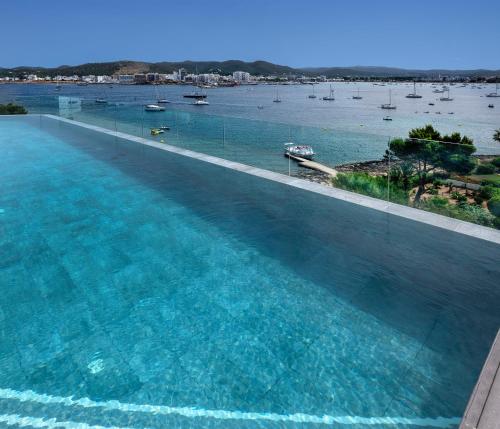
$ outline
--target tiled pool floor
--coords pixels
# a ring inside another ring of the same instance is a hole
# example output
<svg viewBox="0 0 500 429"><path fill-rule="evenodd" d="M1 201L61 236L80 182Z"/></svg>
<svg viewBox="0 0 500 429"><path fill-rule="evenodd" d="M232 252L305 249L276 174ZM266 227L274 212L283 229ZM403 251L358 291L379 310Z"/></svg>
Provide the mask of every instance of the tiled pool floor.
<svg viewBox="0 0 500 429"><path fill-rule="evenodd" d="M121 427L299 427L322 425L314 416L354 419L329 422L357 427L412 427L422 419L420 426L457 426L500 316L493 311L500 295L492 292L491 301L463 311L469 303L456 301L456 293L445 306L442 297L420 297L413 270L392 271L358 255L301 235L282 219L267 217L251 197L237 201L217 198L212 208L210 200L219 190L203 188L203 174L198 179L199 189L183 188L183 177L171 171L162 174L117 147L95 145L77 130L63 140L48 129L14 119L0 121L0 425L15 415L41 419ZM308 250L307 267L293 267L289 262L303 241ZM174 411L195 406L200 415L156 409L147 406L174 407ZM304 413L303 424L286 416ZM68 398L93 400L87 404L69 402ZM200 207L185 202L203 198ZM381 308L388 318L376 317ZM313 280L320 271L322 282ZM281 418L267 418L273 412Z"/></svg>

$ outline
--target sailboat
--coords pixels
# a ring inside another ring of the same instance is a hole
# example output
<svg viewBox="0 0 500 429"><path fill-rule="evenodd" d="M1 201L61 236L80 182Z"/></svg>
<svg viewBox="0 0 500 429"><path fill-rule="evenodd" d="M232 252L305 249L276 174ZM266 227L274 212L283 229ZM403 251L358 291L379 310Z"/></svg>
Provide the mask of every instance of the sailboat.
<svg viewBox="0 0 500 429"><path fill-rule="evenodd" d="M334 93L334 89L333 91L331 84L330 87L329 95L325 97L324 95L323 100L328 101L333 101L335 100Z"/></svg>
<svg viewBox="0 0 500 429"><path fill-rule="evenodd" d="M170 103L170 101L164 97L161 97L157 88L155 88L155 94L157 99L157 103L160 104L165 104Z"/></svg>
<svg viewBox="0 0 500 429"><path fill-rule="evenodd" d="M357 91L357 95L355 95L351 98L356 100L360 100L364 97L360 96L360 91L358 87Z"/></svg>
<svg viewBox="0 0 500 429"><path fill-rule="evenodd" d="M444 96L440 98L440 101L453 101L453 98L450 98L450 89L448 88L446 89L447 93L447 96Z"/></svg>
<svg viewBox="0 0 500 429"><path fill-rule="evenodd" d="M278 103L282 102L281 101L280 97L279 96L278 85L276 85L276 96L274 100L273 101L273 102Z"/></svg>
<svg viewBox="0 0 500 429"><path fill-rule="evenodd" d="M392 104L392 92L393 91L389 90L389 103L386 104L382 104L380 107L383 109L390 110L395 110L396 108L396 106Z"/></svg>
<svg viewBox="0 0 500 429"><path fill-rule="evenodd" d="M497 81L496 85L496 89L495 92L490 93L486 95L486 97L493 98L500 97L500 93L499 95L498 90L499 85Z"/></svg>
<svg viewBox="0 0 500 429"><path fill-rule="evenodd" d="M309 95L308 98L313 99L317 98L314 92L314 84L310 84L312 85L312 94Z"/></svg>
<svg viewBox="0 0 500 429"><path fill-rule="evenodd" d="M407 98L414 99L418 99L422 98L422 96L417 94L416 91L416 83L414 82L413 81L414 87L413 93L408 94L406 97Z"/></svg>

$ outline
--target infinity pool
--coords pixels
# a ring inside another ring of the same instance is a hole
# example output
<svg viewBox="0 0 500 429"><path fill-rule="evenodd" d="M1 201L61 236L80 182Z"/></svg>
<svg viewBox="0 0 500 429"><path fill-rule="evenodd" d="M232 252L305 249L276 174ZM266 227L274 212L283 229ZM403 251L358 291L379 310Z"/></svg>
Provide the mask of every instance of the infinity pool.
<svg viewBox="0 0 500 429"><path fill-rule="evenodd" d="M500 321L499 245L161 150L44 117L0 118L0 427L97 428L317 428L325 427L376 428L457 427Z"/></svg>

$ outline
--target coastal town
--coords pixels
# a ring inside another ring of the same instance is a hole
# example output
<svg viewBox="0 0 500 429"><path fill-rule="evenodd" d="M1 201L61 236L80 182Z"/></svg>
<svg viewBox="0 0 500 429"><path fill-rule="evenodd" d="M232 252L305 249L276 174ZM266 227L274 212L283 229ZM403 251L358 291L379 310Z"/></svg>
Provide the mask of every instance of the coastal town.
<svg viewBox="0 0 500 429"><path fill-rule="evenodd" d="M76 84L84 86L94 84L147 85L186 84L208 87L228 87L242 85L255 85L260 83L281 84L308 84L328 82L371 82L408 81L426 83L495 83L498 77L490 74L479 75L431 74L420 76L383 76L376 74L370 76L342 75L334 76L323 74L296 74L292 73L274 74L263 74L255 75L245 71L235 71L231 73L216 72L208 73L189 72L186 68L180 68L170 73L160 73L154 72L142 73L114 73L109 75L83 74L60 75L60 74L51 75L46 72L41 73L13 72L12 71L0 73L0 83L22 83L45 84L49 83L62 84Z"/></svg>

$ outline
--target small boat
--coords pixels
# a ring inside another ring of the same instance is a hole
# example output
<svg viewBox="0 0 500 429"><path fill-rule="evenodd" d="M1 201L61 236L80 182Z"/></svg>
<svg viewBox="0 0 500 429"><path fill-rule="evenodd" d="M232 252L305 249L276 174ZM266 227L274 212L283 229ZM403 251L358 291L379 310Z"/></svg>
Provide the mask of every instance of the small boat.
<svg viewBox="0 0 500 429"><path fill-rule="evenodd" d="M157 128L164 131L166 131L170 130L170 127L168 126L161 126Z"/></svg>
<svg viewBox="0 0 500 429"><path fill-rule="evenodd" d="M423 112L426 114L427 114L431 113L428 111Z"/></svg>
<svg viewBox="0 0 500 429"><path fill-rule="evenodd" d="M449 115L453 115L455 113L453 112L448 112Z"/></svg>
<svg viewBox="0 0 500 429"><path fill-rule="evenodd" d="M428 105L433 106L436 104L434 103L428 103Z"/></svg>
<svg viewBox="0 0 500 429"><path fill-rule="evenodd" d="M440 101L453 101L453 98L450 98L450 91L448 87L447 92L447 96L444 96L440 98Z"/></svg>
<svg viewBox="0 0 500 429"><path fill-rule="evenodd" d="M442 114L440 113L442 112L439 111L435 112L435 114Z"/></svg>
<svg viewBox="0 0 500 429"><path fill-rule="evenodd" d="M78 81L77 86L87 86L90 85L86 82L79 82Z"/></svg>
<svg viewBox="0 0 500 429"><path fill-rule="evenodd" d="M406 97L407 98L414 99L418 99L422 98L422 96L416 93L416 84L417 83L413 82L414 88L413 93L408 94Z"/></svg>
<svg viewBox="0 0 500 429"><path fill-rule="evenodd" d="M354 95L353 94L352 99L356 100L360 100L364 97L360 96L360 92L358 87L357 91L357 95Z"/></svg>
<svg viewBox="0 0 500 429"><path fill-rule="evenodd" d="M157 102L159 104L166 104L171 102L166 99L158 99Z"/></svg>
<svg viewBox="0 0 500 429"><path fill-rule="evenodd" d="M201 99L196 99L198 100L194 101L193 105L200 106L205 105L209 105L209 102Z"/></svg>
<svg viewBox="0 0 500 429"><path fill-rule="evenodd" d="M276 95L273 101L273 102L278 103L282 102L281 101L281 98L279 96L278 86L276 86Z"/></svg>
<svg viewBox="0 0 500 429"><path fill-rule="evenodd" d="M109 102L106 99L102 98L97 98L95 101L95 103L100 104L106 104Z"/></svg>
<svg viewBox="0 0 500 429"><path fill-rule="evenodd" d="M500 84L496 83L496 88L495 92L490 93L486 95L486 97L493 98L500 97L500 93L499 95L498 90L499 85Z"/></svg>
<svg viewBox="0 0 500 429"><path fill-rule="evenodd" d="M392 121L392 118L388 116L387 116L382 119L385 121Z"/></svg>
<svg viewBox="0 0 500 429"><path fill-rule="evenodd" d="M333 101L335 100L334 93L334 89L333 91L331 84L330 86L329 95L322 98L325 101Z"/></svg>
<svg viewBox="0 0 500 429"><path fill-rule="evenodd" d="M308 95L308 98L313 99L317 98L317 97L314 92L314 84L311 84L312 88L312 94Z"/></svg>
<svg viewBox="0 0 500 429"><path fill-rule="evenodd" d="M314 152L311 146L307 145L298 145L294 143L290 142L289 143L285 143L284 148L284 155L288 157L290 156L294 156L310 160L312 160L314 156Z"/></svg>
<svg viewBox="0 0 500 429"><path fill-rule="evenodd" d="M263 105L259 105L256 107L260 110L264 109L264 106Z"/></svg>
<svg viewBox="0 0 500 429"><path fill-rule="evenodd" d="M396 106L392 104L392 92L393 91L389 90L389 103L386 104L382 104L380 107L383 109L390 110L395 110L396 108Z"/></svg>
<svg viewBox="0 0 500 429"><path fill-rule="evenodd" d="M164 130L163 130L159 128L152 128L150 132L152 136L156 136L164 133Z"/></svg>
<svg viewBox="0 0 500 429"><path fill-rule="evenodd" d="M189 98L202 99L207 98L207 95L203 93L195 91L196 92L194 92L190 94L184 94L183 97L185 98Z"/></svg>
<svg viewBox="0 0 500 429"><path fill-rule="evenodd" d="M493 104L489 104L488 107L489 108L494 108L494 105Z"/></svg>
<svg viewBox="0 0 500 429"><path fill-rule="evenodd" d="M165 111L165 107L153 104L149 104L145 106L145 111L152 112L154 112Z"/></svg>

